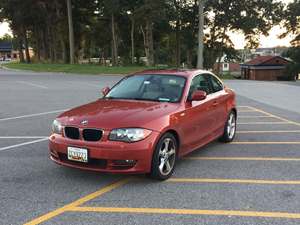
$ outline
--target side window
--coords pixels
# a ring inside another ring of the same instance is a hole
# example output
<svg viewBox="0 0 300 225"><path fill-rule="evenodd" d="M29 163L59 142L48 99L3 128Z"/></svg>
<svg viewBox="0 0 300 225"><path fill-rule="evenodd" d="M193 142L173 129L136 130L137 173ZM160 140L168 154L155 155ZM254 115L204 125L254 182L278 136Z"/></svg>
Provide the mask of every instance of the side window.
<svg viewBox="0 0 300 225"><path fill-rule="evenodd" d="M208 95L212 93L209 81L205 75L199 75L195 77L192 82L191 85L189 92L188 98L190 99L191 98L194 91L198 90L205 91Z"/></svg>
<svg viewBox="0 0 300 225"><path fill-rule="evenodd" d="M223 90L223 86L222 82L215 77L211 75L208 75L208 76L210 80L212 89L213 89L213 93L218 92L222 90Z"/></svg>

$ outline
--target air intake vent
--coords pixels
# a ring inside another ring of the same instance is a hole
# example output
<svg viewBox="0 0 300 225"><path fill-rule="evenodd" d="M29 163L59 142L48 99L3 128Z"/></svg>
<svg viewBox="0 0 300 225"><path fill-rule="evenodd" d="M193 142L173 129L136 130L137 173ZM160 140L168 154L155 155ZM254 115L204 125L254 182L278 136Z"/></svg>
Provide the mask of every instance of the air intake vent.
<svg viewBox="0 0 300 225"><path fill-rule="evenodd" d="M78 140L80 137L80 133L78 128L72 127L65 127L65 136L68 138Z"/></svg>
<svg viewBox="0 0 300 225"><path fill-rule="evenodd" d="M102 137L103 132L101 130L93 129L84 129L82 134L83 138L85 141L89 141L93 142L100 141L100 140Z"/></svg>

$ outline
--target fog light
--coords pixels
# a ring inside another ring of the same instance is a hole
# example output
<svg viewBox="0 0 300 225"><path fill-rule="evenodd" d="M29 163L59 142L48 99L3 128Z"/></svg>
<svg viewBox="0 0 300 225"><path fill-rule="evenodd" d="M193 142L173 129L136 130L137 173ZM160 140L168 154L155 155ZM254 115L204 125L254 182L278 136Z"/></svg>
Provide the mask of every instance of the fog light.
<svg viewBox="0 0 300 225"><path fill-rule="evenodd" d="M128 166L135 165L136 164L136 160L115 160L112 162L116 165L121 166Z"/></svg>
<svg viewBox="0 0 300 225"><path fill-rule="evenodd" d="M58 158L59 158L59 156L57 152L58 151L56 151L52 149L50 149L50 153L53 157Z"/></svg>

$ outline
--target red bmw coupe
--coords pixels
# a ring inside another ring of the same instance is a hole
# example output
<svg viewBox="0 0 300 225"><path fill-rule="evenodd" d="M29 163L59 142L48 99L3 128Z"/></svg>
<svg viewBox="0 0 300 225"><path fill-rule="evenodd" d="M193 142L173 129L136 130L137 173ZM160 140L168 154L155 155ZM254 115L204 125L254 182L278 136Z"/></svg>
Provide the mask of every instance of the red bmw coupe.
<svg viewBox="0 0 300 225"><path fill-rule="evenodd" d="M89 170L117 173L143 173L151 175L151 177L162 180L170 177L174 170L176 162L179 158L219 138L222 142L230 142L235 138L237 112L236 108L235 93L224 85L220 79L210 72L199 70L161 70L157 71L145 71L125 77L113 87L102 89L104 97L96 101L65 112L55 119L52 126L52 133L49 139L50 156L53 161L61 165Z"/></svg>

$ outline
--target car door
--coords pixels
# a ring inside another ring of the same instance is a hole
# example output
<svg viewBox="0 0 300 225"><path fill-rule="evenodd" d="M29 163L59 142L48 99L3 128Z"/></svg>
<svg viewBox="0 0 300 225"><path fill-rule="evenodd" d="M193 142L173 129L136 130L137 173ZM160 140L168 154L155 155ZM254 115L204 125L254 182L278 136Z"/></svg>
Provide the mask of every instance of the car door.
<svg viewBox="0 0 300 225"><path fill-rule="evenodd" d="M211 74L207 74L205 75L209 82L211 86L212 93L211 94L211 98L213 101L213 108L212 112L215 116L216 119L215 126L213 129L216 134L216 135L221 132L223 132L224 126L228 115L227 114L227 108L226 101L228 94L224 89L224 86L221 80L218 79L218 78Z"/></svg>
<svg viewBox="0 0 300 225"><path fill-rule="evenodd" d="M205 75L198 75L192 80L189 91L189 96L187 102L186 101L185 116L182 125L183 130L184 134L184 143L186 147L183 154L187 154L189 152L202 145L207 143L207 140L209 140L215 126L216 120L214 112L211 112L215 109L214 105L214 100L211 95L212 91L209 81ZM196 90L201 90L207 92L207 98L202 101L190 101L192 94Z"/></svg>

